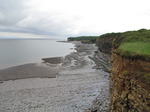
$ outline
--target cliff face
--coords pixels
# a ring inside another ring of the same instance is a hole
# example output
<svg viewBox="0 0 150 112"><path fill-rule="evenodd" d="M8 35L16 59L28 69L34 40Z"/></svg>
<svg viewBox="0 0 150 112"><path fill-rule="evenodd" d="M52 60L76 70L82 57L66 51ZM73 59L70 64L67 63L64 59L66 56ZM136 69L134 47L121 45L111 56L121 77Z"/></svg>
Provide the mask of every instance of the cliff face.
<svg viewBox="0 0 150 112"><path fill-rule="evenodd" d="M97 40L97 45L100 51L105 53L109 53L110 54L111 53L112 43L113 38L101 38Z"/></svg>
<svg viewBox="0 0 150 112"><path fill-rule="evenodd" d="M112 52L112 66L111 81L112 79L111 86L112 84L111 93L111 112L150 112L150 88L148 83L146 83L147 81L144 77L143 79L144 74L149 74L150 72L150 62L138 59L131 59L122 57L114 52Z"/></svg>
<svg viewBox="0 0 150 112"><path fill-rule="evenodd" d="M99 37L97 41L97 45L98 45L100 51L107 53L111 53L112 55L112 59L111 57L112 62L111 81L112 89L110 95L111 93L111 112L150 112L150 61L149 57L150 53L149 49L150 45L150 39L149 34L150 36L150 30L142 29L143 30L133 31L129 31L121 33L110 33L104 34Z"/></svg>
<svg viewBox="0 0 150 112"><path fill-rule="evenodd" d="M111 50L113 42L114 39L120 36L120 33L107 33L102 35L96 40L96 44L101 52L107 53L111 54Z"/></svg>
<svg viewBox="0 0 150 112"><path fill-rule="evenodd" d="M112 62L111 81L112 81L110 85L112 86L111 91L111 99L112 101L110 106L111 108L111 112L150 112L150 49L149 51L150 43L150 30L142 29L141 30L135 31L129 31L121 33L107 33L102 35L96 40L96 44L101 52L107 53L112 55L112 59L111 57Z"/></svg>

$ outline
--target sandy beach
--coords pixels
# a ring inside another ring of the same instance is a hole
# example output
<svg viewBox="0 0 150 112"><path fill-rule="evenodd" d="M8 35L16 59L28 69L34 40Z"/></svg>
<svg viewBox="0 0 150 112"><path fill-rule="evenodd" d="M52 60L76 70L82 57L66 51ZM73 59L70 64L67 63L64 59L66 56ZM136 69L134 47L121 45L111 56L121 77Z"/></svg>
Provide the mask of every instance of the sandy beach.
<svg viewBox="0 0 150 112"><path fill-rule="evenodd" d="M109 108L109 75L108 71L109 71L108 61L109 57L101 52L95 53L97 51L97 47L93 44L81 44L80 42L76 42L75 45L76 52L72 52L72 53L64 57L60 57L44 58L42 63L33 63L22 65L0 70L0 111L3 112L92 112L95 108L100 112L107 112Z"/></svg>

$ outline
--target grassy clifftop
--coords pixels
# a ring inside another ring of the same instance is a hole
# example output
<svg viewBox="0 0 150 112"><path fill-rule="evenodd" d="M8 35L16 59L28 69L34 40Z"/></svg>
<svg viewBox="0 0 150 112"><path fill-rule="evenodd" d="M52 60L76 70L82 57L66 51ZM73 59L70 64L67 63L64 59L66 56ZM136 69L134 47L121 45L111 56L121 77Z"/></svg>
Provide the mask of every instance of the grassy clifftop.
<svg viewBox="0 0 150 112"><path fill-rule="evenodd" d="M141 58L142 59L150 60L150 30L142 29L141 30L135 31L130 31L122 33L119 37L115 38L114 39L112 43L113 45L115 49L116 47L116 52L125 57Z"/></svg>
<svg viewBox="0 0 150 112"><path fill-rule="evenodd" d="M150 30L142 29L141 30L135 31L129 31L121 33L120 32L120 36L118 36L118 37L114 39L113 44L113 45L117 47L121 45L122 43L135 42L140 42L138 41L143 42L150 42Z"/></svg>
<svg viewBox="0 0 150 112"><path fill-rule="evenodd" d="M141 30L135 31L129 31L121 33L108 33L100 36L97 41L97 45L98 45L100 50L103 51L107 51L109 54L112 50L113 47L113 51L123 57L126 57L126 59L138 59L146 61L148 63L150 62L150 30L142 29ZM137 67L139 65L134 64L132 65L140 69L138 70L136 70L134 74L137 74L138 74L138 77L142 78L146 83L150 84L150 73L145 71L144 72L140 70L142 67ZM149 64L147 64L146 68L147 66L148 68ZM130 66L131 68L131 64L130 62Z"/></svg>
<svg viewBox="0 0 150 112"><path fill-rule="evenodd" d="M143 59L150 60L150 30L142 29L141 29L137 31L129 31L121 33L107 33L100 36L99 37L97 40L97 44L100 50L101 51L105 51L107 53L111 53L112 46L114 48L116 52L122 56L127 57L135 58L139 58Z"/></svg>
<svg viewBox="0 0 150 112"><path fill-rule="evenodd" d="M150 43L146 42L127 42L129 43L125 43L120 46L117 51L118 53L119 51L120 55L125 56L129 57L127 56L133 57L142 58L142 57L146 59L147 60L149 60L150 58Z"/></svg>
<svg viewBox="0 0 150 112"><path fill-rule="evenodd" d="M84 43L95 43L96 41L97 47L98 45L100 51L107 53L111 53L112 49L112 47L114 48L116 53L120 54L121 56L135 58L141 59L145 59L149 61L150 61L150 30L142 29L135 31L130 31L119 33L108 33L98 36L88 36L70 37L69 36L68 41L80 41Z"/></svg>

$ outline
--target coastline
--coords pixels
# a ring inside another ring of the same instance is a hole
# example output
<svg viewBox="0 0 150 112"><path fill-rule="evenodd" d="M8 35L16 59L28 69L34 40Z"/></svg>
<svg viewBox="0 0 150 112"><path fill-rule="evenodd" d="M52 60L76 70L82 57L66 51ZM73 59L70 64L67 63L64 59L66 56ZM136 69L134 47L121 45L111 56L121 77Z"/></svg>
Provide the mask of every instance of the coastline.
<svg viewBox="0 0 150 112"><path fill-rule="evenodd" d="M89 112L93 108L95 108L95 103L92 107L93 101L99 102L101 110L106 111L108 110L109 102L109 74L101 68L97 69L96 64L88 57L93 57L96 49L95 45L87 44L75 43L77 52L73 52L65 57L58 57L43 59L46 62L40 63L32 63L0 70L0 74L5 74L0 76L1 82L4 81L3 83L0 83L0 98L4 99L0 101L1 104L0 109L1 111L12 110L21 111L25 112L25 110L34 112L39 111L50 112L48 111L54 112L58 111L65 112L78 112L78 111L82 112L90 107ZM25 103L19 103L20 107L17 106L20 101ZM19 94L18 101L16 98ZM10 106L5 106L9 103ZM11 76L13 72L14 76ZM21 77L20 74L24 74ZM10 99L6 99L7 96ZM25 101L27 97L28 101ZM40 99L40 102L36 102ZM12 105L16 105L15 107ZM99 98L99 100L96 99ZM12 102L9 101L12 100Z"/></svg>

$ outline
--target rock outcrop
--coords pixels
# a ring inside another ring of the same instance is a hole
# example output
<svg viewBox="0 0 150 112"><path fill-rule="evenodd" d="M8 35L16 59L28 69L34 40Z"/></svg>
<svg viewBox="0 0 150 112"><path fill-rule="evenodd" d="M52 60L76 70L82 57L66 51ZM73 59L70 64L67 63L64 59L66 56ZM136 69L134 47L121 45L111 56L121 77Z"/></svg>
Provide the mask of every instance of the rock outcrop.
<svg viewBox="0 0 150 112"><path fill-rule="evenodd" d="M98 46L100 51L105 53L109 53L110 54L111 53L112 43L113 38L99 38L97 41L97 46Z"/></svg>
<svg viewBox="0 0 150 112"><path fill-rule="evenodd" d="M120 33L108 33L101 35L96 41L96 45L97 45L100 51L106 53L111 54L111 50L113 45L113 41L115 37L116 38L120 36Z"/></svg>
<svg viewBox="0 0 150 112"><path fill-rule="evenodd" d="M111 91L111 112L150 112L150 89L149 85L144 77L144 74L146 74L150 73L150 62L138 59L131 59L122 57L114 52L112 52L112 69L111 78L112 82L111 83L112 86Z"/></svg>
<svg viewBox="0 0 150 112"><path fill-rule="evenodd" d="M112 65L111 76L111 84L110 82L111 88L111 93L110 91L111 98L110 111L113 112L150 112L150 63L149 56L148 54L143 56L140 53L134 56L134 51L129 53L129 51L125 53L121 53L118 49L123 43L134 42L150 42L149 37L150 31L148 30L143 29L141 30L135 31L131 31L120 33L109 33L101 35L97 40L97 47L98 45L100 51L111 54L111 61ZM137 49L139 48L138 46Z"/></svg>

